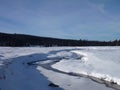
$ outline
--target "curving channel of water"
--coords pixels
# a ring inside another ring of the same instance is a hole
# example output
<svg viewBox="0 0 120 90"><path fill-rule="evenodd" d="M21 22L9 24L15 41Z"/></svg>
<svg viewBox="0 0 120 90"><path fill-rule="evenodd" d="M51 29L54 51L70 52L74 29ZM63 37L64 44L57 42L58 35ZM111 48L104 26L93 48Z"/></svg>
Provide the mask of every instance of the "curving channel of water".
<svg viewBox="0 0 120 90"><path fill-rule="evenodd" d="M32 62L28 62L28 65L39 66L40 66L48 70L52 70L52 71L60 73L69 75L74 76L87 78L91 79L91 80L96 82L100 84L103 84L107 87L112 88L116 90L120 90L120 85L119 85L116 83L107 81L103 79L98 78L91 76L77 73L69 72L67 72L61 71L50 66L52 66L52 65L57 63L58 62L63 59L69 59L64 57L63 57L61 58L47 58L45 59Z"/></svg>

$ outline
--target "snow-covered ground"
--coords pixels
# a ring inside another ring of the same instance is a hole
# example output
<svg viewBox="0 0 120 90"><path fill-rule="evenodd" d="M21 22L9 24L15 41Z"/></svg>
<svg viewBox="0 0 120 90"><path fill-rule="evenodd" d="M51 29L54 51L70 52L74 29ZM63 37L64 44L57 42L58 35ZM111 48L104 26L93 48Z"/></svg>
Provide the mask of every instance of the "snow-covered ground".
<svg viewBox="0 0 120 90"><path fill-rule="evenodd" d="M120 65L120 47L15 47L0 47L0 90L112 90L116 89L120 90ZM52 87L48 85L51 83L53 83L59 86L60 87Z"/></svg>

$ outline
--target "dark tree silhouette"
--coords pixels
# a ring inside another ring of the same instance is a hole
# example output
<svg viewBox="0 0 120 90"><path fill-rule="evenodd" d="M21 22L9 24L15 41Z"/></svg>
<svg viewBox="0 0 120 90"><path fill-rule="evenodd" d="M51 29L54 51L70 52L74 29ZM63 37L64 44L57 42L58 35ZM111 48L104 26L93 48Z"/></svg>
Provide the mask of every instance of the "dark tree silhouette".
<svg viewBox="0 0 120 90"><path fill-rule="evenodd" d="M81 40L82 39L78 40L64 39L60 39L45 37L41 37L29 35L21 34L14 34L0 33L0 46L14 46L12 47L16 46L14 47L27 46L36 46L36 45L49 47L50 46L120 46L120 40L108 41L95 41Z"/></svg>

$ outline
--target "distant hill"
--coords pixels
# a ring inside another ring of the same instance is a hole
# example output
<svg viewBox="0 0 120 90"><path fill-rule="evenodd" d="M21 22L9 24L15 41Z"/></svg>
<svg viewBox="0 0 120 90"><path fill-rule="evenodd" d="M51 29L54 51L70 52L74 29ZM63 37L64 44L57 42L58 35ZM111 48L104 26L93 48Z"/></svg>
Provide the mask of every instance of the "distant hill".
<svg viewBox="0 0 120 90"><path fill-rule="evenodd" d="M93 41L83 40L79 40L63 39L52 38L46 37L42 37L29 35L23 34L15 34L1 33L0 31L0 46L17 46L15 47L22 46L47 46L45 47L52 46L120 46L120 40L110 41L105 41L107 42L103 41Z"/></svg>

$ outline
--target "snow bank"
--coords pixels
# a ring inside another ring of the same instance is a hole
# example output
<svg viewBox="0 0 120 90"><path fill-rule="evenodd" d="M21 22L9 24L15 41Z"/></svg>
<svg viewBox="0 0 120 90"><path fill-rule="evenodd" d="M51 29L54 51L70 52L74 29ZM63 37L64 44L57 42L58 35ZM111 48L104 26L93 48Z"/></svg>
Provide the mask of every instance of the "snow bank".
<svg viewBox="0 0 120 90"><path fill-rule="evenodd" d="M85 46L84 50L76 50L70 51L75 53L77 53L75 54L81 55L84 57L80 59L82 60L77 61L79 60L65 60L65 59L51 66L54 68L65 72L69 72L78 73L91 76L109 81L116 83L120 85L120 65L119 67L120 63L120 47L93 47L89 48L91 47L86 48ZM85 62L80 62L83 61ZM80 49L79 47L78 49Z"/></svg>
<svg viewBox="0 0 120 90"><path fill-rule="evenodd" d="M44 89L41 90L50 90L50 88L45 86L48 85L50 81L57 83L62 87L67 90L79 90L80 86L83 90L88 90L89 88L92 90L113 90L110 88L108 88L102 85L92 81L90 79L84 78L73 77L52 71L44 69L39 66L37 68L38 71L36 72L35 68L29 68L24 65L24 63L31 61L41 60L45 58L52 58L56 57L61 59L60 61L55 63L52 67L61 71L71 73L75 73L82 74L95 77L101 79L108 81L111 81L112 83L116 83L120 85L120 58L120 47L47 47L49 48L43 47L21 47L23 48L17 47L16 48L10 47L0 47L0 90L2 86L3 90L8 90L9 87L12 90L31 90L36 89L34 90L39 90L42 88L39 86L43 86ZM42 64L50 63L52 59L45 61L42 62ZM7 74L7 78L4 82L3 78L4 80L6 77L3 75ZM43 77L42 73L43 74L45 75ZM40 82L45 81L42 83Z"/></svg>

